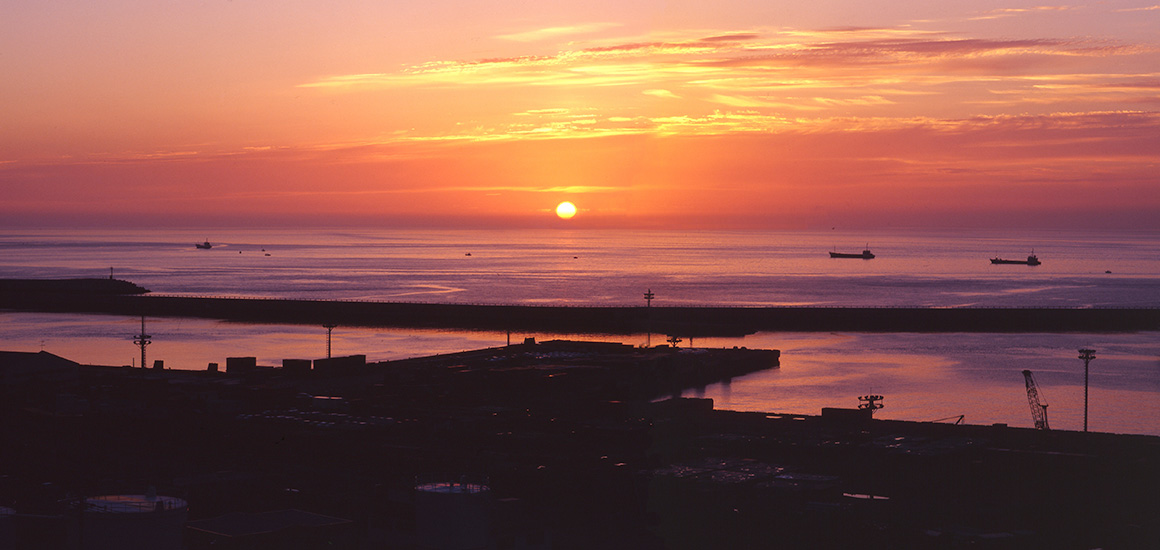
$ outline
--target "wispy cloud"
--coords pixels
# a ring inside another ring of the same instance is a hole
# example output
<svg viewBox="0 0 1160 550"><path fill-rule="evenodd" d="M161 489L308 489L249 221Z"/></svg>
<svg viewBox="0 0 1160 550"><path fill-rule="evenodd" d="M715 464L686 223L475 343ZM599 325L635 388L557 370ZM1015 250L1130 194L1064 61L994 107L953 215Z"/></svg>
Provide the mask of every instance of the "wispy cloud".
<svg viewBox="0 0 1160 550"><path fill-rule="evenodd" d="M1145 104L1157 77L1154 73L1106 73L1109 58L1144 59L1160 56L1157 45L1122 43L1111 40L1046 38L968 38L909 28L846 27L806 31L723 31L668 35L657 41L627 41L542 55L422 63L394 72L330 76L299 85L321 91L435 89L468 91L463 100L487 96L489 101L508 101L510 97L535 97L535 89L584 90L586 106L581 112L555 107L512 109L513 119L474 126L484 130L463 134L458 129L407 138L436 141L591 137L653 132L661 134L765 131L781 127L787 115L837 112L864 120L888 116L910 117L925 110L943 116L1006 111L1038 105L1103 111ZM672 101L641 103L641 96ZM717 113L721 108L753 114ZM1035 10L1061 10L1066 8L1044 7Z"/></svg>
<svg viewBox="0 0 1160 550"><path fill-rule="evenodd" d="M949 35L944 31L919 29L907 26L903 27L870 27L847 26L843 27L832 27L816 29L783 29L779 31L779 35L790 37L807 42L825 42L843 40L907 39L931 38Z"/></svg>
<svg viewBox="0 0 1160 550"><path fill-rule="evenodd" d="M513 33L496 36L497 39L521 42L530 42L557 38L574 35L595 33L623 26L619 23L603 22L601 23L592 23L564 26L551 27Z"/></svg>
<svg viewBox="0 0 1160 550"><path fill-rule="evenodd" d="M874 105L890 105L896 103L880 96L860 96L862 97L840 99L823 97L815 98L815 101L826 106Z"/></svg>
<svg viewBox="0 0 1160 550"><path fill-rule="evenodd" d="M1011 17L1030 14L1067 11L1077 9L1075 6L1035 6L1037 7L1019 8L1002 8L988 11L978 16L970 18L970 20L987 20Z"/></svg>
<svg viewBox="0 0 1160 550"><path fill-rule="evenodd" d="M755 41L761 38L761 34L750 32L734 32L700 38L700 41L705 42L720 42L724 43L731 42Z"/></svg>
<svg viewBox="0 0 1160 550"><path fill-rule="evenodd" d="M903 71L921 80L923 71L934 75L978 73L989 63L991 67L1045 65L1050 57L1101 58L1132 53L1128 45L1018 38L1011 41L989 41L985 39L879 39L872 41L779 44L772 42L753 44L695 41L676 43L625 44L603 48L561 52L552 56L535 56L457 61L438 61L410 67L401 72L334 75L298 86L332 90L419 87L553 86L562 87L644 86L643 93L653 95L696 97L686 89L727 85L749 88L796 86L809 77L819 87L849 87L853 78L862 86L891 79L891 71ZM848 72L863 67L875 67L876 74ZM833 73L843 67L847 72Z"/></svg>
<svg viewBox="0 0 1160 550"><path fill-rule="evenodd" d="M907 67L932 62L1033 56L1104 57L1137 52L1131 46L1102 42L1038 39L1010 40L905 38L812 42L787 42L780 37L759 42L734 42L696 39L682 42L636 43L563 52L553 55L482 59L471 61L438 61L415 65L396 73L371 73L328 76L299 87L328 89L433 86L541 85L546 86L617 85L660 83L675 79L686 85L707 79L745 76L742 67L761 72L749 75L769 79L773 71L805 68L828 69L871 65ZM671 89L660 85L651 89Z"/></svg>
<svg viewBox="0 0 1160 550"><path fill-rule="evenodd" d="M531 116L554 115L568 115L572 110L565 108L548 108L546 109L536 109L515 113L518 116Z"/></svg>
<svg viewBox="0 0 1160 550"><path fill-rule="evenodd" d="M1150 6L1133 8L1126 8L1115 10L1117 12L1127 12L1150 11L1160 11L1160 5L1154 5Z"/></svg>
<svg viewBox="0 0 1160 550"><path fill-rule="evenodd" d="M729 107L754 109L759 108L766 108L783 110L806 111L814 111L823 110L822 106L809 104L809 100L795 97L790 97L782 101L776 101L761 97L720 94L714 94L709 97L708 101Z"/></svg>

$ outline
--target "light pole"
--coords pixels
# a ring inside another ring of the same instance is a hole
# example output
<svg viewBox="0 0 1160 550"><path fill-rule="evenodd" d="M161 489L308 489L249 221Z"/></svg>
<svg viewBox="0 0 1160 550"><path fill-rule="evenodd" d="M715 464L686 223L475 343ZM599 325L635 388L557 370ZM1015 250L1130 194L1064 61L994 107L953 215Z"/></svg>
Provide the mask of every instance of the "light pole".
<svg viewBox="0 0 1160 550"><path fill-rule="evenodd" d="M338 325L332 324L327 324L322 326L327 329L327 348L326 346L327 359L331 359L331 337L333 329Z"/></svg>
<svg viewBox="0 0 1160 550"><path fill-rule="evenodd" d="M656 296L649 288L644 294L644 298L646 301L646 309L650 310L646 315L647 334L646 341L646 348L651 348L651 302Z"/></svg>
<svg viewBox="0 0 1160 550"><path fill-rule="evenodd" d="M146 369L146 348L151 342L151 336L145 332L145 316L142 314L141 321L141 332L137 335L134 336L133 344L139 346L141 353L141 367Z"/></svg>
<svg viewBox="0 0 1160 550"><path fill-rule="evenodd" d="M1084 361L1084 421L1083 426L1084 432L1088 432L1088 407L1089 385L1089 364L1091 360L1095 358L1095 350L1086 348L1078 350L1080 354L1079 358Z"/></svg>

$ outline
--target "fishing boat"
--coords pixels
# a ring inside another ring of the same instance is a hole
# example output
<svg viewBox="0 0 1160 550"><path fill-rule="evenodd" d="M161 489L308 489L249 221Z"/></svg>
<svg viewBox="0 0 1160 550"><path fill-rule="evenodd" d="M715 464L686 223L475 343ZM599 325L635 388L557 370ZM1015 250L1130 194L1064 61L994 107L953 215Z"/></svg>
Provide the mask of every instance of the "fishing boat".
<svg viewBox="0 0 1160 550"><path fill-rule="evenodd" d="M1034 253L1030 254L1026 260L1014 260L998 258L993 258L990 260L992 264L1016 264L1033 266L1042 264Z"/></svg>
<svg viewBox="0 0 1160 550"><path fill-rule="evenodd" d="M832 251L829 253L831 258L845 258L868 259L872 259L876 257L868 248L859 253L841 253Z"/></svg>
<svg viewBox="0 0 1160 550"><path fill-rule="evenodd" d="M197 243L196 242L195 247L199 249L208 249L212 248L212 244L207 240L203 243Z"/></svg>

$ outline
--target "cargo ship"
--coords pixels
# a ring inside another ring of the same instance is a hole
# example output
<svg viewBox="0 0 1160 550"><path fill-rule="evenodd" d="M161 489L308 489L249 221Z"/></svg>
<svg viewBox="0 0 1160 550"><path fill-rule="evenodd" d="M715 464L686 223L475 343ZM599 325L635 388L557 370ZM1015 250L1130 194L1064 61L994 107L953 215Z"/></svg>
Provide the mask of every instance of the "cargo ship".
<svg viewBox="0 0 1160 550"><path fill-rule="evenodd" d="M829 253L831 258L845 258L868 259L872 259L876 256L867 248L860 253L847 253L831 252Z"/></svg>
<svg viewBox="0 0 1160 550"><path fill-rule="evenodd" d="M1013 260L998 258L993 258L990 260L992 264L1017 264L1033 266L1040 265L1041 263L1035 254L1030 254L1026 260Z"/></svg>

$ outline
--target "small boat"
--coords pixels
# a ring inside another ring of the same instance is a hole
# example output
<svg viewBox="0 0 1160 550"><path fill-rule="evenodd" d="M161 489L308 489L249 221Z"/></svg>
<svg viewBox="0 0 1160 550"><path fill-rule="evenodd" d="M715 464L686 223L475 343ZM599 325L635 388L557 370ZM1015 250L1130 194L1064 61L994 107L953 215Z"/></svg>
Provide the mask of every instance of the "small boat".
<svg viewBox="0 0 1160 550"><path fill-rule="evenodd" d="M990 260L992 264L1016 264L1034 266L1042 264L1034 253L1029 255L1026 260L1013 260L998 258L993 258Z"/></svg>
<svg viewBox="0 0 1160 550"><path fill-rule="evenodd" d="M195 247L199 249L208 249L212 248L212 244L207 240L203 243L199 243L195 244Z"/></svg>
<svg viewBox="0 0 1160 550"><path fill-rule="evenodd" d="M847 253L831 252L829 253L831 258L845 258L868 259L872 259L876 257L868 248L859 253Z"/></svg>

